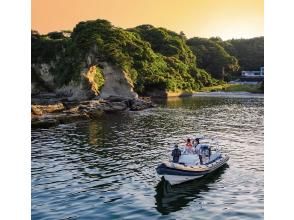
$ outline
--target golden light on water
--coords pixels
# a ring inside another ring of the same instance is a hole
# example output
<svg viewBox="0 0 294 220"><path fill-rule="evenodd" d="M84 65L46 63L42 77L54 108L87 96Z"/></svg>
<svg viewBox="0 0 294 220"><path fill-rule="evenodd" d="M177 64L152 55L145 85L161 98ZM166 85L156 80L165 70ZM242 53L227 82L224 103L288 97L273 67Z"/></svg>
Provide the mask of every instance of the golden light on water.
<svg viewBox="0 0 294 220"><path fill-rule="evenodd" d="M115 25L125 28L134 27L141 24L151 24L157 27L164 27L177 32L183 31L189 37L197 36L202 37L220 36L224 39L235 38L247 38L263 35L264 5L263 0L183 0L179 1L175 0L32 0L32 28L42 33L46 33L51 31L70 30L80 21L99 19L107 19Z"/></svg>

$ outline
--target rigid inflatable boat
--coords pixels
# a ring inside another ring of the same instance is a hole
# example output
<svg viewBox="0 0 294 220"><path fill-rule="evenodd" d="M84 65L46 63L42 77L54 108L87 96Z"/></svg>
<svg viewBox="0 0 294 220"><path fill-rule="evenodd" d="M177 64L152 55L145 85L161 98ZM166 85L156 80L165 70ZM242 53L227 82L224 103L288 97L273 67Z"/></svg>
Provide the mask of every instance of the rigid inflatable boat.
<svg viewBox="0 0 294 220"><path fill-rule="evenodd" d="M184 151L186 150L181 150L182 153L180 157L178 162L174 162L171 160L165 161L156 168L157 173L162 176L172 185L178 184L195 179L200 178L216 170L226 164L230 157L226 154L222 154L219 149L212 150L210 145L205 144L198 144L198 148L200 149L199 153L188 153ZM201 161L199 155L200 155L202 160Z"/></svg>

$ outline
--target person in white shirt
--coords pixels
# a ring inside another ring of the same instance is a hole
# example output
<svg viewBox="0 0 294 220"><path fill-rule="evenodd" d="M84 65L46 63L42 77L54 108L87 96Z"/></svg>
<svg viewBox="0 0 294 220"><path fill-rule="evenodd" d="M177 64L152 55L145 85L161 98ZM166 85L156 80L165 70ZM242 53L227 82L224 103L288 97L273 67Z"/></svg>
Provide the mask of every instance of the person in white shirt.
<svg viewBox="0 0 294 220"><path fill-rule="evenodd" d="M195 153L199 155L200 146L199 143L199 138L196 138L193 142L193 146L195 149Z"/></svg>
<svg viewBox="0 0 294 220"><path fill-rule="evenodd" d="M193 144L194 144L195 152L199 157L200 163L201 164L203 164L203 160L202 155L201 153L203 153L199 151L201 151L201 147L199 139L200 138L196 138Z"/></svg>

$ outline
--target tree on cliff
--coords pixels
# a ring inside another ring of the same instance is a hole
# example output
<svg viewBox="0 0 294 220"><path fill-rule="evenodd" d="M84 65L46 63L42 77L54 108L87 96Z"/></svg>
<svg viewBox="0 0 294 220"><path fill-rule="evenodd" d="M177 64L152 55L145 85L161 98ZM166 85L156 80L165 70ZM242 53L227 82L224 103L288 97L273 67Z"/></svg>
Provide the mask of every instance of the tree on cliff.
<svg viewBox="0 0 294 220"><path fill-rule="evenodd" d="M107 62L120 68L125 71L132 82L136 91L140 93L145 93L153 90L174 91L178 91L182 90L187 91L197 90L203 86L209 86L218 83L217 79L222 79L228 76L239 68L237 57L240 61L242 68L256 68L256 66L263 64L263 46L260 39L248 40L249 41L239 40L222 41L220 38L212 38L208 39L200 38L194 38L187 40L183 33L179 34L164 28L157 28L151 25L142 25L126 30L112 25L109 21L100 19L91 21L81 22L77 24L73 31L65 34L65 32L52 32L45 35L41 35L36 31L32 31L32 64L51 63L50 72L54 75L54 79L58 86L66 85L71 82L80 80L81 71L91 65L95 65L99 66L99 62ZM258 58L254 62L254 56Z"/></svg>
<svg viewBox="0 0 294 220"><path fill-rule="evenodd" d="M197 66L204 69L214 77L214 78L223 80L226 75L228 76L239 69L238 60L233 56L226 52L224 48L215 41L209 39L195 37L186 41L188 45L196 56L197 58Z"/></svg>
<svg viewBox="0 0 294 220"><path fill-rule="evenodd" d="M255 37L257 38L245 39L234 39L226 41L225 42L224 46L227 51L232 55L236 57L239 61L240 66L240 70L259 70L261 66L262 68L264 65L264 37Z"/></svg>
<svg viewBox="0 0 294 220"><path fill-rule="evenodd" d="M155 29L153 38L162 35L160 39L162 45L155 45L143 39L139 33L135 31L128 31L114 26L109 22L105 20L94 20L96 21L79 22L69 37L64 37L60 32L52 32L46 35L40 35L36 38L36 32L32 33L32 63L54 63L51 70L55 78L56 83L60 86L65 85L72 81L79 81L82 68L87 68L88 62L88 56L92 57L91 65L105 61L121 68L128 74L134 85L137 92L142 93L154 90L172 91L183 90L196 90L202 86L211 84L212 80L206 72L197 69L195 63L195 57L181 36L165 29ZM60 44L63 47L55 47Z"/></svg>
<svg viewBox="0 0 294 220"><path fill-rule="evenodd" d="M156 28L150 25L144 25L128 30L113 26L108 20L98 20L82 22L78 23L69 37L65 37L62 33L56 32L52 32L46 35L39 36L35 39L32 34L32 63L54 63L51 70L55 77L55 80L59 86L65 85L73 81L79 81L82 69L89 68L89 65L95 65L105 61L122 69L127 73L137 92L144 93L154 90L171 91L178 91L182 90L187 91L198 90L200 87L210 85L216 82L208 73L203 70L197 68L194 55L186 44L185 39L181 35L163 28ZM56 47L59 43L63 47Z"/></svg>
<svg viewBox="0 0 294 220"><path fill-rule="evenodd" d="M181 90L196 90L203 86L208 86L213 84L217 82L204 70L197 68L195 56L186 43L186 39L183 33L178 34L172 31L168 30L164 28L157 28L151 25L141 25L134 28L128 29L128 31L134 32L139 34L142 39L150 43L152 49L163 57L169 68L169 75L171 79L169 80L168 87L174 90L180 89Z"/></svg>

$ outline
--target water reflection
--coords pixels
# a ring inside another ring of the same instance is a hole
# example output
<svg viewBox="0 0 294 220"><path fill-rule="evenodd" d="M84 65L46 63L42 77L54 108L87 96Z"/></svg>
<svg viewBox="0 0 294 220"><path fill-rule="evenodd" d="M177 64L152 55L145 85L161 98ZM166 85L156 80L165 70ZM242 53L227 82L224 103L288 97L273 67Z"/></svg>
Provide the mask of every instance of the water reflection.
<svg viewBox="0 0 294 220"><path fill-rule="evenodd" d="M225 100L219 97L185 97L181 98L177 97L171 97L171 98L163 100L155 99L154 101L157 103L161 104L165 107L172 108L185 108L194 109L205 108L214 106L218 105L229 104L232 102L235 102L236 100L229 99Z"/></svg>
<svg viewBox="0 0 294 220"><path fill-rule="evenodd" d="M32 219L185 219L195 219L195 211L200 219L227 219L231 217L236 219L241 215L253 219L262 218L263 208L263 99L236 99L192 97L181 99L176 99L161 103L158 108L137 112L128 112L120 114L104 114L99 119L91 121L83 121L65 125L61 125L47 129L38 129L32 130ZM177 186L170 187L166 182L160 181L160 177L156 175L155 167L168 157L173 143L181 143L186 135L191 135L196 133L212 135L219 139L224 146L224 152L230 153L229 169L217 172L205 178ZM228 212L224 213L226 207Z"/></svg>
<svg viewBox="0 0 294 220"><path fill-rule="evenodd" d="M189 205L190 202L202 197L201 196L201 192L208 192L211 188L212 184L221 178L221 176L230 165L226 165L205 177L197 180L191 181L177 185L172 186L166 181L165 181L163 177L156 187L156 193L155 197L156 201L156 208L161 214L166 215L172 212L175 212Z"/></svg>

